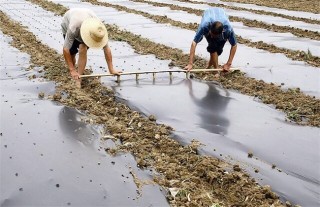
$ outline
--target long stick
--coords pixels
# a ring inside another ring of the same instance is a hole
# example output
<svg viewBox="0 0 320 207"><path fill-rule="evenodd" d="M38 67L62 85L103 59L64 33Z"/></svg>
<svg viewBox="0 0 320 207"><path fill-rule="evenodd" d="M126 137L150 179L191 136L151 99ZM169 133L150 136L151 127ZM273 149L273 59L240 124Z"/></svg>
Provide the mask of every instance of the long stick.
<svg viewBox="0 0 320 207"><path fill-rule="evenodd" d="M167 73L167 72L171 73L176 72L180 73L180 72L184 73L191 72L189 73L206 72L217 71L221 71L224 69L194 69L190 71L182 70L170 70L152 71L137 71L127 72L123 72L119 74L120 76L123 75L141 74L143 74L154 73L152 74L160 73ZM96 74L84 75L80 75L80 78L91 77L111 76L117 76L119 75L105 73L103 74ZM240 70L237 68L230 68L230 70Z"/></svg>

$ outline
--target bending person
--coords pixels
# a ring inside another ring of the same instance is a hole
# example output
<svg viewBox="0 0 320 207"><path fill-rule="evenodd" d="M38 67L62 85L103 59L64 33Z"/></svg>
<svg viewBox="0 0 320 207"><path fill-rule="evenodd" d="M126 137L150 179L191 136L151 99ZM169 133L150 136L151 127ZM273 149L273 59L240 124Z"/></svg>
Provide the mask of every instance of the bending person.
<svg viewBox="0 0 320 207"><path fill-rule="evenodd" d="M190 48L190 55L189 62L185 69L189 71L192 70L195 53L197 44L205 37L208 43L207 51L210 53L210 59L208 63L206 68L208 69L212 66L214 68L218 68L218 57L222 54L226 41L229 41L232 47L231 47L228 61L221 67L226 71L230 70L231 65L237 49L237 42L234 31L230 24L228 17L224 10L220 8L210 8L206 10L205 9L202 19Z"/></svg>
<svg viewBox="0 0 320 207"><path fill-rule="evenodd" d="M103 48L104 54L108 67L110 74L119 74L121 71L116 71L113 67L111 50L108 44L108 35L107 30L105 26L98 18L93 11L88 9L82 8L73 8L68 11L64 14L61 26L63 35L65 39L63 47L63 53L64 57L69 69L71 77L76 81L77 87L81 88L81 80L79 76L83 74L87 61L87 50L90 48L95 48L99 49ZM79 51L78 66L78 71L76 68L76 55Z"/></svg>

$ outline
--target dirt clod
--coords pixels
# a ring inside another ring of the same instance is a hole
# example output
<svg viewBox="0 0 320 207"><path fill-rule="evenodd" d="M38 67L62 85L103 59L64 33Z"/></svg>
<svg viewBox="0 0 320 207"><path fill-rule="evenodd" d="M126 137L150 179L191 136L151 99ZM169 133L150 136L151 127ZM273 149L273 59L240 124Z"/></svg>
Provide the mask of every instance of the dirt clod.
<svg viewBox="0 0 320 207"><path fill-rule="evenodd" d="M151 115L148 117L150 121L156 121L156 117L153 115Z"/></svg>
<svg viewBox="0 0 320 207"><path fill-rule="evenodd" d="M60 93L55 93L53 96L53 100L57 101L61 99L62 98Z"/></svg>
<svg viewBox="0 0 320 207"><path fill-rule="evenodd" d="M44 92L40 92L38 95L38 97L42 99L42 97L43 99L45 95Z"/></svg>
<svg viewBox="0 0 320 207"><path fill-rule="evenodd" d="M240 165L234 165L233 168L234 171L240 172L241 170L242 169L238 166Z"/></svg>

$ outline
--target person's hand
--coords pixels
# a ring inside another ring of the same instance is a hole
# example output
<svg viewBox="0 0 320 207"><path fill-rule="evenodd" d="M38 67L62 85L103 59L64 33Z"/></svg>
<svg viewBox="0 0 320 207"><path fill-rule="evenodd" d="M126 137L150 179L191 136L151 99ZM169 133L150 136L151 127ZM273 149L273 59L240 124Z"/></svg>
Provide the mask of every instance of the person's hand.
<svg viewBox="0 0 320 207"><path fill-rule="evenodd" d="M77 80L79 79L79 75L77 71L76 70L72 70L71 69L70 74L72 78L72 79Z"/></svg>
<svg viewBox="0 0 320 207"><path fill-rule="evenodd" d="M230 71L231 65L232 64L227 63L223 65L222 68L224 72L226 72Z"/></svg>
<svg viewBox="0 0 320 207"><path fill-rule="evenodd" d="M193 65L192 64L188 64L184 69L188 71L190 71L192 69Z"/></svg>
<svg viewBox="0 0 320 207"><path fill-rule="evenodd" d="M114 75L120 75L122 72L123 71L115 70L111 70L110 73Z"/></svg>

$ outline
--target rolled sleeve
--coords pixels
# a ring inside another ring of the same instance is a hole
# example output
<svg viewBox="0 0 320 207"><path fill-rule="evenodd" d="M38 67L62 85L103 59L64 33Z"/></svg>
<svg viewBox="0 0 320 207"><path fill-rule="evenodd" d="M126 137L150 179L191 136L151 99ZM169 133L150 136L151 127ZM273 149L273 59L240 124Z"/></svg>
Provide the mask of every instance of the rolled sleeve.
<svg viewBox="0 0 320 207"><path fill-rule="evenodd" d="M194 42L198 43L203 39L204 31L204 30L200 25L193 40Z"/></svg>
<svg viewBox="0 0 320 207"><path fill-rule="evenodd" d="M233 30L232 30L230 34L230 36L228 40L231 45L234 46L238 43L237 42L236 36Z"/></svg>
<svg viewBox="0 0 320 207"><path fill-rule="evenodd" d="M70 49L72 47L74 40L75 42L75 37L69 29L66 34L63 47L66 48Z"/></svg>

